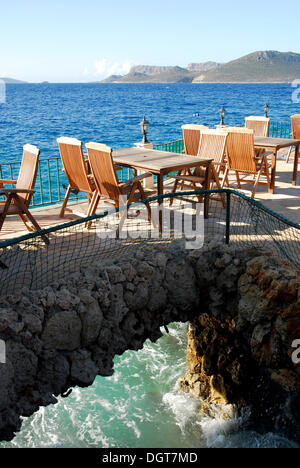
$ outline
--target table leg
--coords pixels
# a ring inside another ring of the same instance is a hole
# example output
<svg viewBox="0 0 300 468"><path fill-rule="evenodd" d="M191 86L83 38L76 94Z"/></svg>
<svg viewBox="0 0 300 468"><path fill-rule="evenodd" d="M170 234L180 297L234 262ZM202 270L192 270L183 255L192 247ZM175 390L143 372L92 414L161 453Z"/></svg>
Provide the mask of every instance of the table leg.
<svg viewBox="0 0 300 468"><path fill-rule="evenodd" d="M273 153L272 158L271 175L271 179L269 193L274 194L275 190L275 183L276 171L277 155L277 151L276 149Z"/></svg>
<svg viewBox="0 0 300 468"><path fill-rule="evenodd" d="M294 163L293 176L292 183L295 187L297 184L297 179L298 163L299 149L299 145L295 146L295 152Z"/></svg>
<svg viewBox="0 0 300 468"><path fill-rule="evenodd" d="M211 164L209 164L206 169L205 174L205 182L204 186L205 190L209 190L210 189L211 177ZM209 195L205 195L204 198L204 218L206 219L208 218L209 208Z"/></svg>
<svg viewBox="0 0 300 468"><path fill-rule="evenodd" d="M164 190L163 185L163 176L162 174L158 174L157 177L157 192L158 196L161 195L163 195ZM162 220L163 218L161 209L163 204L163 199L159 199L159 231L160 237L162 234Z"/></svg>

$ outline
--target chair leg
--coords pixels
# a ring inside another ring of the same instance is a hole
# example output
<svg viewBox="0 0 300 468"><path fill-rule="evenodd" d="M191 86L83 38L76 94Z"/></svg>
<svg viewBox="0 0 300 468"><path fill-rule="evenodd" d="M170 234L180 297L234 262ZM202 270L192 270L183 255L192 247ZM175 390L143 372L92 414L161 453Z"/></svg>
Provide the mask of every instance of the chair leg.
<svg viewBox="0 0 300 468"><path fill-rule="evenodd" d="M9 208L10 205L13 198L13 196L11 193L7 198L3 211L0 217L0 232L3 226L4 221L7 215Z"/></svg>
<svg viewBox="0 0 300 468"><path fill-rule="evenodd" d="M265 169L267 181L268 189L269 192L271 189L271 179L269 171L268 162L266 157L265 160Z"/></svg>
<svg viewBox="0 0 300 468"><path fill-rule="evenodd" d="M251 196L251 198L254 198L256 193L256 191L259 181L261 174L262 166L261 168L258 172L255 180L254 185Z"/></svg>
<svg viewBox="0 0 300 468"><path fill-rule="evenodd" d="M176 179L173 187L173 193L175 193L177 189L179 181ZM170 200L170 206L172 206L174 200L173 196Z"/></svg>
<svg viewBox="0 0 300 468"><path fill-rule="evenodd" d="M96 190L94 192L90 202L87 214L87 217L92 216L96 213L97 208L101 197L100 196ZM86 223L85 222L85 227L89 229L90 229L91 225L91 221L90 221Z"/></svg>
<svg viewBox="0 0 300 468"><path fill-rule="evenodd" d="M36 231L41 231L42 229L41 227L35 219L28 209L26 205L20 197L16 194L13 195L13 196L15 204L17 205L20 210L22 214L26 215L33 225L35 227ZM49 246L50 242L47 236L43 235L41 236L44 241Z"/></svg>
<svg viewBox="0 0 300 468"><path fill-rule="evenodd" d="M29 232L33 232L34 230L28 223L25 215L20 213L18 215L26 227Z"/></svg>
<svg viewBox="0 0 300 468"><path fill-rule="evenodd" d="M40 226L35 219L28 210L27 210L26 214L38 232L39 231L41 230L41 228ZM42 234L42 238L47 245L51 244L47 236L43 235Z"/></svg>
<svg viewBox="0 0 300 468"><path fill-rule="evenodd" d="M72 190L70 185L69 184L65 197L60 213L60 218L64 218L65 214L66 207Z"/></svg>
<svg viewBox="0 0 300 468"><path fill-rule="evenodd" d="M221 184L221 188L224 188L225 183L227 180L227 186L229 186L228 179L228 175L229 171L228 167L226 167L223 177Z"/></svg>
<svg viewBox="0 0 300 468"><path fill-rule="evenodd" d="M87 216L92 216L95 214L99 204L101 198L97 191L95 191L91 200L87 214Z"/></svg>
<svg viewBox="0 0 300 468"><path fill-rule="evenodd" d="M286 160L286 163L289 163L289 160L293 149L292 145L289 149Z"/></svg>
<svg viewBox="0 0 300 468"><path fill-rule="evenodd" d="M221 185L220 183L219 176L213 164L212 165L211 169L212 171L212 175L213 175L211 179L211 187L209 188L213 189L214 183L216 184L218 189L221 189ZM226 206L225 198L223 194L220 194L222 203L223 204L223 208L227 207Z"/></svg>

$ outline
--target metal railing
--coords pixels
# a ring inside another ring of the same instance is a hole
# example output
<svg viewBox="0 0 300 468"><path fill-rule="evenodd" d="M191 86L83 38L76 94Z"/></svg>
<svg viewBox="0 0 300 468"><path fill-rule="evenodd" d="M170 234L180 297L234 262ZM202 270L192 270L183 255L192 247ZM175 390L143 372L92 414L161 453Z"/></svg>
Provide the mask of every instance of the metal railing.
<svg viewBox="0 0 300 468"><path fill-rule="evenodd" d="M271 120L270 127L269 135L270 137L281 138L292 138L292 128L291 123L292 122Z"/></svg>
<svg viewBox="0 0 300 468"><path fill-rule="evenodd" d="M46 159L40 159L36 184L35 188L36 192L32 199L31 207L39 207L63 202L68 184L67 179L63 171L62 163L60 157L53 157ZM291 138L290 134L292 130L290 122L271 120L270 133L270 137L287 138ZM17 179L21 163L20 160L16 162L8 162L0 164L0 179ZM154 149L169 152L182 153L184 149L184 144L182 138L171 142L154 145ZM132 171L126 167L118 171L119 178L121 182L128 180L132 175ZM71 194L70 200L76 201L86 199L85 193L73 193Z"/></svg>
<svg viewBox="0 0 300 468"><path fill-rule="evenodd" d="M54 158L40 159L39 163L35 188L35 193L32 199L31 206L35 207L58 203L64 199L66 189L68 185L67 179L63 171L62 163L60 157L52 157ZM5 179L16 180L21 166L21 161L16 162L0 163L0 178ZM77 200L85 195L73 193L70 198L74 200Z"/></svg>

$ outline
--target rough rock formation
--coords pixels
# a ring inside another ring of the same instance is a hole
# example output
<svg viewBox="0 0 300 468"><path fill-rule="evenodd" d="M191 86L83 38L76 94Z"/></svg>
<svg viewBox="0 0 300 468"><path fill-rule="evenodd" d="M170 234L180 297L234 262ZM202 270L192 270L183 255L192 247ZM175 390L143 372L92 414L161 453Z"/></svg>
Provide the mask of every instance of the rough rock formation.
<svg viewBox="0 0 300 468"><path fill-rule="evenodd" d="M198 251L186 251L184 242L178 241L168 245L151 245L140 247L131 258L96 263L42 290L36 291L23 290L0 300L0 339L6 342L6 364L0 364L0 440L10 440L21 427L21 416L30 416L41 406L55 403L58 395L65 394L74 386L86 387L92 384L97 375L108 376L113 373L113 357L129 349L138 350L148 338L155 342L161 335L160 327L176 321L191 321L187 376L182 381L182 388L210 401L230 402L240 406L253 400L257 382L261 382L261 393L267 398L266 389L278 397L275 402L282 403L290 414L299 401L300 373L290 358L292 340L300 336L300 322L297 315L298 303L299 279L290 266L270 256L257 257L257 252L237 251L233 248L213 242ZM256 406L264 410L268 402L271 408L273 400L264 401L262 397ZM290 425L294 425L294 419L290 417Z"/></svg>
<svg viewBox="0 0 300 468"><path fill-rule="evenodd" d="M300 278L289 263L277 259L271 256L260 256L248 261L241 275L240 262L226 254L215 263L220 273L215 276L216 271L211 272L207 267L212 261L211 255L204 254L207 260L203 262L203 255L198 266L198 285L203 311L190 325L188 334L187 373L180 381L180 388L202 399L205 407L209 410L209 403L226 405L231 404L241 415L247 407L249 416L248 424L264 430L276 430L296 440L300 441L300 365L293 362L292 355L295 350L292 346L293 341L300 338ZM226 262L230 268L230 275L226 269Z"/></svg>

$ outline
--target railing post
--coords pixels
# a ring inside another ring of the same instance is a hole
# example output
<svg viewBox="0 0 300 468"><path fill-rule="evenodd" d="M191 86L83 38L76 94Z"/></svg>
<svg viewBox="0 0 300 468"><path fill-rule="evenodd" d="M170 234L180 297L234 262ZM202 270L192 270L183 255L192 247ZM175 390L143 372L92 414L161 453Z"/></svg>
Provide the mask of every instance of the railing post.
<svg viewBox="0 0 300 468"><path fill-rule="evenodd" d="M231 208L231 195L230 191L227 191L226 194L226 244L229 245L230 241L230 226Z"/></svg>

